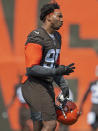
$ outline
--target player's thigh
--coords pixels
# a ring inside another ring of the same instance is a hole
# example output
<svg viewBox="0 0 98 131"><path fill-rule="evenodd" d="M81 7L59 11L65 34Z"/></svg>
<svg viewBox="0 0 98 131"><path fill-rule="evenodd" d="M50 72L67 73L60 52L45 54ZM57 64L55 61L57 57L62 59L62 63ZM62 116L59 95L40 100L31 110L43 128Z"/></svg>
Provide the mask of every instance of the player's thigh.
<svg viewBox="0 0 98 131"><path fill-rule="evenodd" d="M53 88L54 87L50 86L52 85L44 82L39 82L33 81L31 82L27 81L24 85L22 89L23 95L26 101L29 105L31 109L32 115L32 119L35 118L39 118L37 119L40 120L47 120L45 121L51 120L55 120L56 118L56 113L54 103L54 96L55 98ZM36 120L38 120L36 119L34 119Z"/></svg>

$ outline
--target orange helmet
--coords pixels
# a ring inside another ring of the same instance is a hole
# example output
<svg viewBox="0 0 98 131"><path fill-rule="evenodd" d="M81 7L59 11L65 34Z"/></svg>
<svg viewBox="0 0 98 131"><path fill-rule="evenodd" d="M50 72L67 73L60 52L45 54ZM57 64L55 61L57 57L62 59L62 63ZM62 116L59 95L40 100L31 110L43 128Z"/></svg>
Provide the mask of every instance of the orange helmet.
<svg viewBox="0 0 98 131"><path fill-rule="evenodd" d="M68 99L65 105L65 106L60 105L58 106L57 107L56 114L57 112L57 117L58 121L66 125L71 125L75 123L77 121L80 114L78 109L75 103L69 100Z"/></svg>

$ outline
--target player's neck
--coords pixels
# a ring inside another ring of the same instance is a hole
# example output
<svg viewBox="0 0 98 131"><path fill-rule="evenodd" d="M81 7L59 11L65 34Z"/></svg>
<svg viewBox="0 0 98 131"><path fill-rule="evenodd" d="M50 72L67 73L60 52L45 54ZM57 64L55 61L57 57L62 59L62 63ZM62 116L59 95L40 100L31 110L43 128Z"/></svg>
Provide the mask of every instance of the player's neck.
<svg viewBox="0 0 98 131"><path fill-rule="evenodd" d="M48 34L52 34L56 31L52 28L51 27L51 26L44 23L42 26L42 28L44 28Z"/></svg>

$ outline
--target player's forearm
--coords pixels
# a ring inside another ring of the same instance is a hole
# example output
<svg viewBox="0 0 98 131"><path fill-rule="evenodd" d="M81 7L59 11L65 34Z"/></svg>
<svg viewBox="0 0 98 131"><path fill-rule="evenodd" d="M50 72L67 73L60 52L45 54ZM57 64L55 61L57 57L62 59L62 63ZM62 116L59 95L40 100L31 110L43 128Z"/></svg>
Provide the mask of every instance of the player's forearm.
<svg viewBox="0 0 98 131"><path fill-rule="evenodd" d="M54 80L57 85L61 88L69 87L68 86L68 81L66 79L65 80L63 76L57 75L59 76L54 76Z"/></svg>
<svg viewBox="0 0 98 131"><path fill-rule="evenodd" d="M35 65L26 69L27 71L26 75L31 75L39 77L43 76L41 77L45 76L49 76L62 75L68 75L73 72L74 72L75 66L74 68L74 63L71 64L67 66L61 65L56 68L49 68L38 65Z"/></svg>
<svg viewBox="0 0 98 131"><path fill-rule="evenodd" d="M56 69L54 68L48 68L38 65L36 65L30 68L28 68L26 69L27 73L25 74L30 75L36 76L39 77L43 76L41 77L46 76L54 76L56 72Z"/></svg>
<svg viewBox="0 0 98 131"><path fill-rule="evenodd" d="M86 100L87 99L89 92L90 94L90 88L91 88L90 86L84 95L83 99L82 100L82 105Z"/></svg>

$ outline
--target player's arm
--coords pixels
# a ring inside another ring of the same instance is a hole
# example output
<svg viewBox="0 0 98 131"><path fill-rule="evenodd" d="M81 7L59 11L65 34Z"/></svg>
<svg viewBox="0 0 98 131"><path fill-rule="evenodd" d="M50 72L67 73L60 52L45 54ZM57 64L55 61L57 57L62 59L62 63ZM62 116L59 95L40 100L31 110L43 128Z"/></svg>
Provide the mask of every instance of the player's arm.
<svg viewBox="0 0 98 131"><path fill-rule="evenodd" d="M91 84L85 93L82 100L80 104L80 111L82 112L83 105L85 102L87 98L89 93L90 93L91 86Z"/></svg>
<svg viewBox="0 0 98 131"><path fill-rule="evenodd" d="M25 47L25 53L26 69L26 74L28 75L32 75L40 77L40 76L44 77L42 76L47 76L62 75L68 75L73 72L74 66L73 68L73 64L71 64L67 66L62 65L56 68L49 68L41 66L40 67L40 63L42 59L42 46L38 44L34 43L28 43Z"/></svg>
<svg viewBox="0 0 98 131"><path fill-rule="evenodd" d="M42 59L42 46L38 44L34 43L28 43L25 47L25 54L26 68L26 74L29 75L40 76L38 77L43 76L51 76L55 75L56 71L54 68L48 68L41 66L40 67L40 63Z"/></svg>

